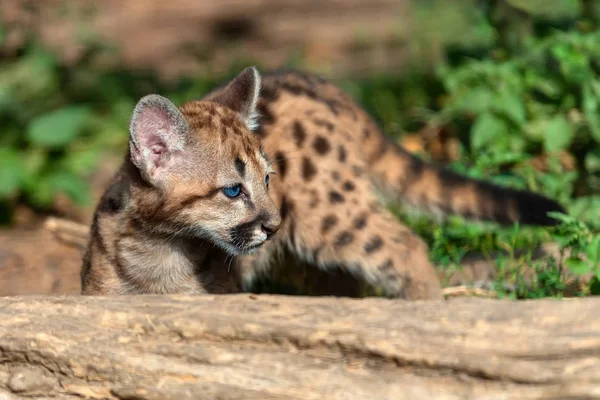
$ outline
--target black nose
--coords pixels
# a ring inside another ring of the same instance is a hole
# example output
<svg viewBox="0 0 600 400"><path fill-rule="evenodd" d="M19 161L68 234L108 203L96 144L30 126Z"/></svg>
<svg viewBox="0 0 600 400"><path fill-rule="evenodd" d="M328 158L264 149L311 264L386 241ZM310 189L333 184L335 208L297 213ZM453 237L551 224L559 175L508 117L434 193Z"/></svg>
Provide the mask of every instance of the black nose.
<svg viewBox="0 0 600 400"><path fill-rule="evenodd" d="M279 229L280 225L278 224L264 223L266 224L262 224L262 230L266 233L267 237L267 239L270 239L274 233L275 234Z"/></svg>

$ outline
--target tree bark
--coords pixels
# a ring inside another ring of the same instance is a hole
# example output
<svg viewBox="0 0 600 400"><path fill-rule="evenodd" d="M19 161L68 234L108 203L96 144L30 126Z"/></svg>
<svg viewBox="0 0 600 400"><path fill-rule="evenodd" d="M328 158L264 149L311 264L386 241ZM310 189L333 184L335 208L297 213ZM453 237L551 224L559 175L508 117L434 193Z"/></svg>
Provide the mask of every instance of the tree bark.
<svg viewBox="0 0 600 400"><path fill-rule="evenodd" d="M600 399L600 302L593 298L560 301L552 300L518 302L464 298L447 301L415 303L382 299L350 299L311 297L258 296L245 294L221 296L53 297L8 297L0 299L0 399L45 398L68 399L224 399L333 399Z"/></svg>

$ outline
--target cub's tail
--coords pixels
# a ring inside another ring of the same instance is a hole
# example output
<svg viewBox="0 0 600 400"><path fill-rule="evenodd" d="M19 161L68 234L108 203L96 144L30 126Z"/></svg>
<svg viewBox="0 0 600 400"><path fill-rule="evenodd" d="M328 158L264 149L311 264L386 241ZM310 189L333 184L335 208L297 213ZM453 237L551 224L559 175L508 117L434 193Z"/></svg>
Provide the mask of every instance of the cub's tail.
<svg viewBox="0 0 600 400"><path fill-rule="evenodd" d="M557 225L557 221L546 214L553 211L566 213L565 209L556 201L529 191L511 189L487 182L466 177L444 168L440 168L422 161L392 142L385 142L369 155L369 168L376 181L377 186L386 194L395 199L403 201L435 214L456 214L471 219L494 221L504 224L510 224L517 221L524 224L547 226Z"/></svg>

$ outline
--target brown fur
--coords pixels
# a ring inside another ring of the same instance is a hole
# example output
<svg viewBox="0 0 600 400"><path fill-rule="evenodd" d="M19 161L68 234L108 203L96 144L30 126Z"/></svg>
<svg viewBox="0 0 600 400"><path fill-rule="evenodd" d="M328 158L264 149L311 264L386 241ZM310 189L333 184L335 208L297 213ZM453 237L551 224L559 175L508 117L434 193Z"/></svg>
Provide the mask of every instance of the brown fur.
<svg viewBox="0 0 600 400"><path fill-rule="evenodd" d="M264 77L258 103L252 100L252 76L246 71L240 75L243 84L231 84L210 94L203 100L184 104L180 109L189 126L191 150L184 160L186 172L169 178L168 191L149 183L128 155L121 170L99 204L82 273L83 292L89 294L124 293L223 293L247 289L257 273L264 273L284 250L322 269L339 266L385 290L387 294L408 299L441 298L441 290L424 242L383 207L377 193L383 193L387 198L406 201L434 212L456 213L471 217L508 223L515 221L538 224L551 224L546 211L563 211L557 203L529 192L517 191L466 178L422 162L385 138L370 117L338 88L316 77L292 72L275 73ZM257 215L266 215L274 229L280 228L271 240L254 249L255 253L228 248L213 238L188 229L177 231L176 226L226 232L255 219ZM235 158L243 154L247 176L243 182L252 192L244 209L232 212L230 202L219 190L218 174L235 169ZM271 167L261 157L261 145L275 170L268 194L262 180ZM242 121L254 116L254 105L260 117L256 132L251 132Z"/></svg>

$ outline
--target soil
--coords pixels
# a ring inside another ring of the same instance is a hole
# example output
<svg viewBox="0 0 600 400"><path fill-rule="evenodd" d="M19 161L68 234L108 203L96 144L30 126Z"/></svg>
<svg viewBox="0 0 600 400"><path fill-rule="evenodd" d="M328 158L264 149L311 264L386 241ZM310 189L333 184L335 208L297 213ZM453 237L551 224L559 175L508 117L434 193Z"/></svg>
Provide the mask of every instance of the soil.
<svg viewBox="0 0 600 400"><path fill-rule="evenodd" d="M45 226L46 215L34 212L25 206L19 206L16 212L14 225L0 229L0 296L43 294L80 294L80 271L83 253L82 248L60 240ZM86 226L91 223L94 208L109 181L119 166L120 158L106 155L90 178L93 202L85 206L77 206L65 198L60 198L56 200L53 214Z"/></svg>

